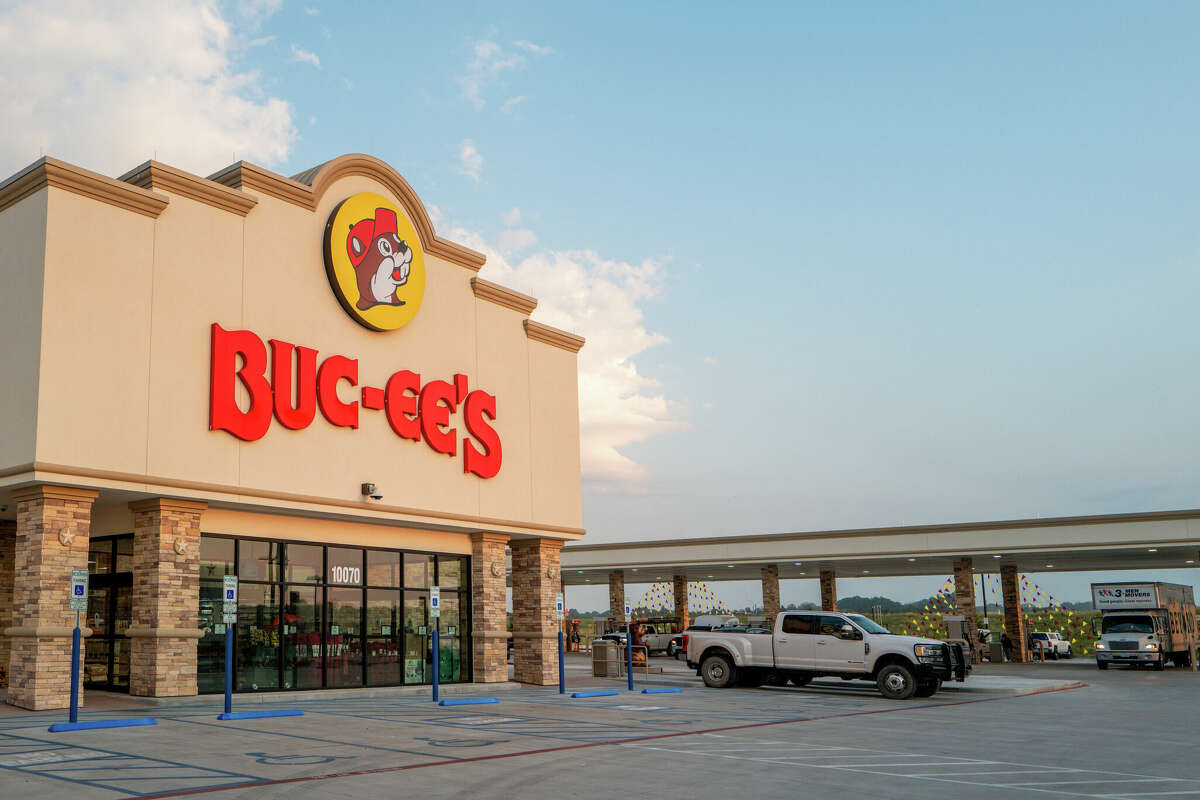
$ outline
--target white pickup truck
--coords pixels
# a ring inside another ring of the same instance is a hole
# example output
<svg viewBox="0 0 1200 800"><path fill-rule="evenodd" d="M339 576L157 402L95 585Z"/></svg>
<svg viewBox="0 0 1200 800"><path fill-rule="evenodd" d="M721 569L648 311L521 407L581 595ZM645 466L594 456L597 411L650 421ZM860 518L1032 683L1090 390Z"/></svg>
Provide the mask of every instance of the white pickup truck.
<svg viewBox="0 0 1200 800"><path fill-rule="evenodd" d="M971 666L962 645L925 638L895 635L859 613L821 612L787 612L777 615L774 633L723 632L719 630L690 632L685 643L688 666L696 669L708 687L757 686L767 683L781 685L789 681L800 687L817 677L826 676L874 681L883 696L894 699L934 696L945 680L964 681Z"/></svg>

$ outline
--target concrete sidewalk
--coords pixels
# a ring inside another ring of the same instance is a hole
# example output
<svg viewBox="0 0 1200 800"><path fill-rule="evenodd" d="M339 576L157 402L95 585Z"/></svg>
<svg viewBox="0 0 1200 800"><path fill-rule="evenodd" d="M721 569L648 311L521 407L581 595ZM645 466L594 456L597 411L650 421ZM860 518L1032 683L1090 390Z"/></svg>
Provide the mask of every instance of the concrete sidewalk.
<svg viewBox="0 0 1200 800"><path fill-rule="evenodd" d="M1081 687L1087 684L1077 679L1032 678L981 674L978 668L962 683L944 683L939 694L968 696L977 695L1025 695ZM704 685L693 669L689 669L684 661L661 657L652 657L649 662L651 669L660 668L662 672L644 676L635 664L634 677L635 685L658 687L700 688ZM627 681L626 677L608 679L592 677L590 659L588 654L567 654L567 685L594 684L598 686L603 684L624 685ZM873 691L873 685L863 681L843 681L839 679L819 679L810 684L811 689L843 689L860 692L868 688Z"/></svg>

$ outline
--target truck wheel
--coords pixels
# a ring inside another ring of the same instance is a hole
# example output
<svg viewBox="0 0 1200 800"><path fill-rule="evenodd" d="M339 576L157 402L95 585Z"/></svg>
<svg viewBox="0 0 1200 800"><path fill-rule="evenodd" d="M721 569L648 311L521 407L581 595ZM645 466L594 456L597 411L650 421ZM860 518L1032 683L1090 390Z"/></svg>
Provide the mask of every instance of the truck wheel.
<svg viewBox="0 0 1200 800"><path fill-rule="evenodd" d="M736 679L736 669L727 656L713 655L706 658L701 665L701 675L704 682L709 688L727 688L733 685Z"/></svg>
<svg viewBox="0 0 1200 800"><path fill-rule="evenodd" d="M878 672L876 681L878 689L885 698L903 700L911 698L917 689L918 684L911 670L906 666L899 664L889 664Z"/></svg>
<svg viewBox="0 0 1200 800"><path fill-rule="evenodd" d="M812 675L805 673L793 673L789 678L790 682L797 687L803 687L812 682Z"/></svg>
<svg viewBox="0 0 1200 800"><path fill-rule="evenodd" d="M1097 661L1097 666L1099 670L1107 670L1109 666L1108 662L1102 661Z"/></svg>
<svg viewBox="0 0 1200 800"><path fill-rule="evenodd" d="M942 681L938 678L934 678L929 681L921 682L914 693L914 697L925 698L932 697L936 692L940 690Z"/></svg>

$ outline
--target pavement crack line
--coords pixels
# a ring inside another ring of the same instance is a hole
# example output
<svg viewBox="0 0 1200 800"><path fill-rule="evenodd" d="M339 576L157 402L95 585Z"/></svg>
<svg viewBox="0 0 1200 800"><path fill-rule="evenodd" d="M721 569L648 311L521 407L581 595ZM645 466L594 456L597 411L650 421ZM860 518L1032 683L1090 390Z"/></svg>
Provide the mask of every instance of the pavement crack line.
<svg viewBox="0 0 1200 800"><path fill-rule="evenodd" d="M142 800L152 800L266 787L296 783L357 777L452 765L525 757L594 747L623 745L678 737L716 734L723 732L889 713L923 711L992 702L1019 700L1024 698L1085 688L1086 684L1081 684L1040 690L1021 695L969 699L927 705L859 711L815 717L798 718L720 727L694 731L673 732L606 741L581 743L522 751L453 759L448 758L427 762L296 777L255 781L232 785L196 788L141 795Z"/></svg>

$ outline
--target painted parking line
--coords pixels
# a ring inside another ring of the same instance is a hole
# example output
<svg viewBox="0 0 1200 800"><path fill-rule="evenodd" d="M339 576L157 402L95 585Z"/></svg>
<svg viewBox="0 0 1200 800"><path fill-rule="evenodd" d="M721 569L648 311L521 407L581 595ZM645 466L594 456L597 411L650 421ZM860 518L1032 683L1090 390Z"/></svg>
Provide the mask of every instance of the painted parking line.
<svg viewBox="0 0 1200 800"><path fill-rule="evenodd" d="M1143 798L1200 795L1200 780L1144 775L1054 765L1014 763L961 757L844 747L850 754L811 753L812 744L799 742L791 746L800 751L793 756L753 755L758 747L773 748L780 746L778 741L762 741L748 747L745 737L718 733L704 735L729 740L736 747L724 748L685 748L638 742L624 745L629 748L668 752L710 759L721 758L773 765L786 768L831 770L924 781L952 783L961 785L1114 800L1139 800ZM1132 784L1129 788L1115 794L1110 786L1115 783ZM1182 784L1181 789L1159 791L1164 783ZM927 762L907 762L904 758L931 759ZM1034 775L1045 775L1045 780L1029 780ZM1133 783L1146 788L1134 788Z"/></svg>
<svg viewBox="0 0 1200 800"><path fill-rule="evenodd" d="M105 789L127 795L135 795L181 789L235 787L259 780L258 776L161 759L123 753L98 747L81 747L12 734L0 734L0 769L25 775L43 777L84 787Z"/></svg>

